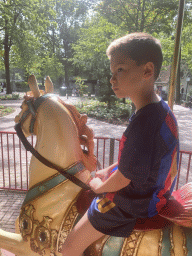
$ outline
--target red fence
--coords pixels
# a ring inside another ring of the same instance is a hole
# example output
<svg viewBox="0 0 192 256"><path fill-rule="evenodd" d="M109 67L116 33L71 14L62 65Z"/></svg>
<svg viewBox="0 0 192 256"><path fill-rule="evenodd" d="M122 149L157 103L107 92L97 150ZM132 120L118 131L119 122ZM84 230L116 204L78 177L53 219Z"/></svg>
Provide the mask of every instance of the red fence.
<svg viewBox="0 0 192 256"><path fill-rule="evenodd" d="M0 189L19 190L21 191L28 190L29 178L29 164L31 156L31 153L27 152L21 142L17 136L15 132L0 132ZM100 167L103 168L111 164L116 161L118 157L119 139L110 138L102 137L95 137L95 154L99 162ZM178 177L176 185L176 189L188 182L192 182L191 167L191 160L192 152L184 151L180 151L180 157L179 166ZM35 144L35 135L28 138L29 142L33 145Z"/></svg>

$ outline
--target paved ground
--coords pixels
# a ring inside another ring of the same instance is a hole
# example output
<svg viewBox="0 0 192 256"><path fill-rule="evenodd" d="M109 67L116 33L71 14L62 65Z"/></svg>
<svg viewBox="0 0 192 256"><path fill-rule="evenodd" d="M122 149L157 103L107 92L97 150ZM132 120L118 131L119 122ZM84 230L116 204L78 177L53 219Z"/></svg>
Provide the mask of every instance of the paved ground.
<svg viewBox="0 0 192 256"><path fill-rule="evenodd" d="M19 214L20 209L26 193L24 192L16 192L10 191L0 190L0 228L1 228L6 231L14 232L15 221Z"/></svg>
<svg viewBox="0 0 192 256"><path fill-rule="evenodd" d="M16 218L19 214L19 210L21 206L23 200L25 196L25 193L2 191L0 191L0 227L7 231L10 231L14 232L14 223ZM178 121L181 147L182 150L192 151L192 109L181 107L183 106L174 105L174 113ZM125 126L114 125L103 122L90 118L88 118L88 125L93 129L95 136L108 137L120 138L122 134L125 129ZM0 118L0 131L14 131L14 117L20 112L20 108L22 100L10 101L4 101L0 100L0 105L10 106L15 108L15 112L6 116ZM69 100L65 97L61 97L65 102L73 104L76 100L80 100L73 97L69 97Z"/></svg>

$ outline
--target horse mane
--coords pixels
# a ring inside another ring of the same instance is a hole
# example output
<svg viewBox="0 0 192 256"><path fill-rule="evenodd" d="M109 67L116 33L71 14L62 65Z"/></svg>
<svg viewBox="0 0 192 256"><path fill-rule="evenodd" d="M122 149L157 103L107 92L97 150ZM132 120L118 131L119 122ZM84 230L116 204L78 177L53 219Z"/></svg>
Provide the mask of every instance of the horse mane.
<svg viewBox="0 0 192 256"><path fill-rule="evenodd" d="M96 168L96 158L94 155L94 140L93 142L94 137L93 130L91 129L86 125L87 121L87 115L85 114L80 114L77 110L75 106L68 104L64 102L59 98L59 101L69 112L76 125L80 142L81 145L87 148L86 154L84 150L83 159L84 157L83 162L85 162L86 167L88 165L89 167L87 168L91 171L94 171Z"/></svg>

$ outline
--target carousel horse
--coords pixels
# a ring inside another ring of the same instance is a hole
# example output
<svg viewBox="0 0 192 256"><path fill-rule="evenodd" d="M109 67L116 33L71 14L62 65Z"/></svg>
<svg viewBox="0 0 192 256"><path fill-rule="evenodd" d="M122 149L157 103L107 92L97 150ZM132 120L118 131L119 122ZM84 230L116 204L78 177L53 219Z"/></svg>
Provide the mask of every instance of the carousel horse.
<svg viewBox="0 0 192 256"><path fill-rule="evenodd" d="M67 236L82 215L81 214L86 210L79 206L79 202L85 203L85 197L82 193L82 189L69 178L73 176L78 180L84 184L88 183L91 178L91 172L95 171L97 162L94 153L93 131L86 124L88 118L84 115L80 115L74 106L64 103L57 97L52 94L53 90L53 85L49 77L45 81L45 92L38 89L35 77L31 75L28 82L31 90L25 97L20 114L15 118L15 122L20 124L23 132L26 137L32 134L36 135L36 142L35 149L42 158L46 159L45 163L41 162L36 156L32 155L29 170L29 190L22 205L19 218L16 222L16 233L6 232L0 229L0 248L13 253L18 256L35 256L39 255L50 256L61 256L61 250ZM88 256L165 256L172 255L177 256L192 255L192 184L188 183L177 191L173 192L172 196L168 202L157 216L152 218L138 219L135 227L130 237L125 238L104 236L87 248L83 255ZM62 175L62 171L71 175L68 179ZM46 165L46 161L50 161L53 165L50 167ZM59 166L59 171L54 166ZM80 197L83 195L84 197L80 201ZM82 150L85 145L86 151Z"/></svg>

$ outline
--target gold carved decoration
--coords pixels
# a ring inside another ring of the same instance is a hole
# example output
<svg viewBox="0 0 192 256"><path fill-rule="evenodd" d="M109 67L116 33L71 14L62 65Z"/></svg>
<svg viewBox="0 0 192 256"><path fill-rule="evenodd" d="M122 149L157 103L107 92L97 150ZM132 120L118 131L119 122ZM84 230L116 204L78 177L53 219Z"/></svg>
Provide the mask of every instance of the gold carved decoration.
<svg viewBox="0 0 192 256"><path fill-rule="evenodd" d="M44 255L45 253L45 249L49 249L51 254L54 255L55 249L56 251L56 246L58 234L59 233L55 230L50 229L50 224L53 220L47 216L44 216L42 222L38 222L40 221L34 219L33 214L35 212L35 208L31 205L27 205L26 207L22 208L21 215L20 213L19 221L20 231L23 238L26 242L30 238L30 242L31 250L39 254L40 255Z"/></svg>
<svg viewBox="0 0 192 256"><path fill-rule="evenodd" d="M187 242L186 236L184 231L182 227L177 225L173 225L171 228L170 233L171 250L171 254L169 254L173 256L177 255L181 255L186 256L188 255Z"/></svg>
<svg viewBox="0 0 192 256"><path fill-rule="evenodd" d="M120 256L131 256L150 255L150 250L154 251L154 255L156 255L161 256L162 246L163 234L163 230L159 230L145 231L133 231L131 235L127 238L125 238L124 242ZM152 243L152 247L150 247L151 245Z"/></svg>
<svg viewBox="0 0 192 256"><path fill-rule="evenodd" d="M171 247L170 250L170 255L174 255L173 256L175 255L174 251L174 247L173 234L173 227L170 228L170 233L169 234Z"/></svg>
<svg viewBox="0 0 192 256"><path fill-rule="evenodd" d="M159 245L158 248L158 256L161 256L162 247L163 237L163 230L160 230L160 238L158 244Z"/></svg>
<svg viewBox="0 0 192 256"><path fill-rule="evenodd" d="M131 235L127 238L125 238L121 253L121 256L133 256L135 255L135 251L139 245L142 238L144 234L144 232L140 231L142 232L137 231L133 231Z"/></svg>
<svg viewBox="0 0 192 256"><path fill-rule="evenodd" d="M76 201L77 200L73 201L68 209L68 210L64 216L61 227L60 226L59 236L57 244L57 248L58 252L61 252L62 248L62 246L64 243L69 233L72 229L74 225L79 214L78 213L76 205Z"/></svg>
<svg viewBox="0 0 192 256"><path fill-rule="evenodd" d="M187 256L188 255L187 242L186 236L184 230L182 229L183 243L182 247L184 252L184 255Z"/></svg>

